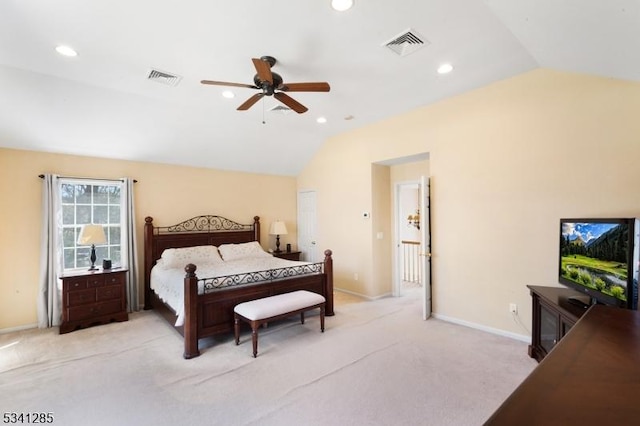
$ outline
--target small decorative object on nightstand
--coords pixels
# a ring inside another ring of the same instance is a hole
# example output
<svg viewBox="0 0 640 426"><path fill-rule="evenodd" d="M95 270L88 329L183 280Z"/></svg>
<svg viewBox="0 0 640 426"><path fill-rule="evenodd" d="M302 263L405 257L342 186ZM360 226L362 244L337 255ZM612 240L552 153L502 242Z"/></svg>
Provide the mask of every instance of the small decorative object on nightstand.
<svg viewBox="0 0 640 426"><path fill-rule="evenodd" d="M280 247L280 241L279 239L280 235L285 235L287 234L287 230L284 222L279 220L277 220L271 224L270 233L270 235L276 235L276 249L273 253L281 253Z"/></svg>
<svg viewBox="0 0 640 426"><path fill-rule="evenodd" d="M273 256L276 257L285 259L290 260L299 261L301 252L299 251L294 251L288 252L282 251L280 252L273 252Z"/></svg>
<svg viewBox="0 0 640 426"><path fill-rule="evenodd" d="M62 321L59 332L63 334L82 328L98 324L104 324L114 321L128 321L128 315L126 308L126 269L110 269L112 270L71 272L61 276L62 284Z"/></svg>

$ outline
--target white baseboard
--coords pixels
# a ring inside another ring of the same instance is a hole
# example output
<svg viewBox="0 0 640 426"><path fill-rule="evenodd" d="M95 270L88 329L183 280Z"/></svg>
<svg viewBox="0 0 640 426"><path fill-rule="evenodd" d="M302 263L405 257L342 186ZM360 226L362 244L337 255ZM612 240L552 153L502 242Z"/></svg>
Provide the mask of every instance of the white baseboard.
<svg viewBox="0 0 640 426"><path fill-rule="evenodd" d="M6 334L14 332L37 328L37 323L33 323L35 324L31 324L14 327L8 328L4 328L0 329L0 334Z"/></svg>
<svg viewBox="0 0 640 426"><path fill-rule="evenodd" d="M364 295L359 293L343 289L338 288L334 288L334 291L336 291L355 296L372 301L377 300L383 298L392 296L392 293L386 293L382 295L373 297Z"/></svg>
<svg viewBox="0 0 640 426"><path fill-rule="evenodd" d="M506 337L527 343L531 343L531 336L514 333L503 330L485 326L483 325L470 322L451 317L449 317L435 313L432 313L433 317L444 321L476 329L490 333Z"/></svg>

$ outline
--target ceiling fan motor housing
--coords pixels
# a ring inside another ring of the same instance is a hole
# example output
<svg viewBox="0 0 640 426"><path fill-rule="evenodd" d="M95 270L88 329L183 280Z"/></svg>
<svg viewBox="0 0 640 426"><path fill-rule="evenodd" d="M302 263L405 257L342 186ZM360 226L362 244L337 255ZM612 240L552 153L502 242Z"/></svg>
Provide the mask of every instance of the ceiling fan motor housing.
<svg viewBox="0 0 640 426"><path fill-rule="evenodd" d="M254 76L254 82L255 86L261 88L266 96L270 96L274 94L274 90L281 86L283 82L282 78L279 74L271 72L272 76L273 83L266 81L261 80L257 73Z"/></svg>

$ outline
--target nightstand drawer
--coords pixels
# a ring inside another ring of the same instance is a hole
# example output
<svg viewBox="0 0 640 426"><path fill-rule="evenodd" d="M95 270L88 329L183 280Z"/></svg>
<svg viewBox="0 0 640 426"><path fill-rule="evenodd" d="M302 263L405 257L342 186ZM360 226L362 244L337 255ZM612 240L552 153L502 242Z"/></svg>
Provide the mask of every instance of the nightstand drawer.
<svg viewBox="0 0 640 426"><path fill-rule="evenodd" d="M89 305L69 308L69 321L77 321L101 316L119 312L121 311L121 300L114 300L106 302Z"/></svg>
<svg viewBox="0 0 640 426"><path fill-rule="evenodd" d="M122 286L105 286L107 287L96 288L96 298L98 302L106 300L118 299L122 299Z"/></svg>
<svg viewBox="0 0 640 426"><path fill-rule="evenodd" d="M289 260L298 261L300 260L301 251L294 251L288 252L282 251L284 252L274 252L272 256L276 257Z"/></svg>
<svg viewBox="0 0 640 426"><path fill-rule="evenodd" d="M81 290L73 291L66 293L67 297L67 306L71 307L89 303L92 303L96 301L96 291L93 289L87 289Z"/></svg>

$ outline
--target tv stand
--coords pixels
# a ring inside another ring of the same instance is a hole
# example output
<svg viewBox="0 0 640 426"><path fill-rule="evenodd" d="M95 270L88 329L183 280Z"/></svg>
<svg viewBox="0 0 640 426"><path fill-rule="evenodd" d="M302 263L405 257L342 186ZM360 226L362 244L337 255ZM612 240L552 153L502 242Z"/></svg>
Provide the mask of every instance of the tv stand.
<svg viewBox="0 0 640 426"><path fill-rule="evenodd" d="M589 305L585 306L580 300L584 295L571 289L563 287L527 286L530 290L532 298L532 339L528 349L529 356L540 362L569 331L588 309ZM578 301L578 306L573 300Z"/></svg>
<svg viewBox="0 0 640 426"><path fill-rule="evenodd" d="M591 306L591 298L588 296L581 295L577 295L575 296L571 296L567 298L567 301L571 304L575 305L584 309L586 309Z"/></svg>

